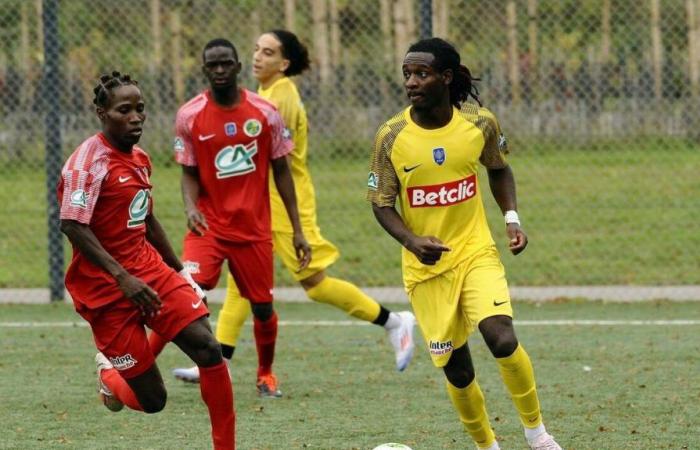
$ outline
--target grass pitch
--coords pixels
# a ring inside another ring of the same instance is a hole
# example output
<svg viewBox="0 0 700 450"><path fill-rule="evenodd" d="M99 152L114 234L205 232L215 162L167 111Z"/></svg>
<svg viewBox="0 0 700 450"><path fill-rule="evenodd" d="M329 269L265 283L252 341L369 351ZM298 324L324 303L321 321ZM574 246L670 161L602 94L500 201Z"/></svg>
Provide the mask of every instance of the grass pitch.
<svg viewBox="0 0 700 450"><path fill-rule="evenodd" d="M697 419L700 414L697 369L700 365L699 320L695 303L618 304L567 302L540 305L521 303L515 304L518 335L533 359L543 411L548 429L566 449L693 449L700 443ZM233 374L237 413L238 449L370 449L383 442L402 442L416 449L473 449L448 400L441 371L434 369L419 337L416 357L404 374L394 371L392 352L381 328L350 319L335 309L310 303L277 305L281 320L276 367L285 397L279 400L258 400L254 388L256 357L250 325L245 327L234 360ZM1 306L2 356L0 360L0 422L3 426L1 449L69 448L74 449L153 449L210 448L209 423L197 386L185 385L171 378L170 368L189 364L187 358L171 345L158 360L170 395L164 412L151 416L126 410L111 414L95 398L94 349L90 331L69 305ZM504 449L526 449L517 416L498 375L496 365L479 336L473 336L470 345L492 424ZM396 311L407 305L387 305ZM551 324L562 319L574 322Z"/></svg>

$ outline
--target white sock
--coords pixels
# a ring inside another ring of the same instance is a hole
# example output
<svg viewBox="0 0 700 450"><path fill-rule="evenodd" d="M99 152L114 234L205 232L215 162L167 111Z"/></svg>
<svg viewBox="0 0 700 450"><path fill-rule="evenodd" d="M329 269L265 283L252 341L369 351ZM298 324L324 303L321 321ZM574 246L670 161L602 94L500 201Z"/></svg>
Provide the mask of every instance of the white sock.
<svg viewBox="0 0 700 450"><path fill-rule="evenodd" d="M493 441L495 442L489 447L485 449L479 449L482 450L500 450L500 447L497 441Z"/></svg>
<svg viewBox="0 0 700 450"><path fill-rule="evenodd" d="M397 313L391 312L390 312L387 320L385 324L384 323L384 328L388 330L393 329L401 325L401 320L400 315L399 317Z"/></svg>
<svg viewBox="0 0 700 450"><path fill-rule="evenodd" d="M545 426L542 422L540 425L534 428L532 428L524 427L524 431L526 439L527 439L528 443L532 443L537 437L546 432Z"/></svg>

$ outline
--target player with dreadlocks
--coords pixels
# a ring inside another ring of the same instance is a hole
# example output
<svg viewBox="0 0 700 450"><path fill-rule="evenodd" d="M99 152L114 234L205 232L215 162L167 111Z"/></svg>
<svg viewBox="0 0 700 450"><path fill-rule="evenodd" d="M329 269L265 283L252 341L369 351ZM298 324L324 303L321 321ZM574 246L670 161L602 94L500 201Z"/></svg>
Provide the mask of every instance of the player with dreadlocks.
<svg viewBox="0 0 700 450"><path fill-rule="evenodd" d="M448 394L466 430L480 449L498 450L499 446L488 419L483 394L476 379L467 339L478 328L496 361L503 380L519 414L528 443L532 449L561 449L543 425L532 365L529 357L515 336L509 292L502 264L486 221L480 183L477 175L479 163L486 168L491 192L504 214L510 252L517 256L529 243L518 218L514 176L505 158L508 148L495 116L480 105L473 78L453 46L441 38L420 40L409 48L402 65L404 84L411 105L382 125L377 132L368 181L368 198L380 225L404 247L402 257L404 284L433 363L444 370ZM466 102L471 96L480 106ZM398 199L401 215L395 209Z"/></svg>
<svg viewBox="0 0 700 450"><path fill-rule="evenodd" d="M64 282L72 297L76 311L90 324L98 351L96 358L99 394L107 409L117 412L125 406L148 413L157 413L165 407L167 393L146 336L145 325L154 330L165 339L172 341L196 363L201 373L200 391L209 411L214 449L235 449L235 417L230 376L208 322L208 310L202 299L203 294L183 269L153 211L150 158L137 144L141 137L145 118L145 104L136 82L127 75L115 72L102 76L94 90L96 113L102 124L102 131L88 138L75 150L64 165L57 191L60 208L61 229L72 243L73 257Z"/></svg>

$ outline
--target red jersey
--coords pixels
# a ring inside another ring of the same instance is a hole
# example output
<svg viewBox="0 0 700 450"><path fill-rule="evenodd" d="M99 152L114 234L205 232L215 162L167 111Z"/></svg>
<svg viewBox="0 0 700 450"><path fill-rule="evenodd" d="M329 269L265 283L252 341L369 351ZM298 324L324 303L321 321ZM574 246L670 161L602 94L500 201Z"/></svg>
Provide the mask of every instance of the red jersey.
<svg viewBox="0 0 700 450"><path fill-rule="evenodd" d="M157 290L159 283L154 281L158 275L162 275L165 265L160 254L147 242L145 220L152 210L151 185L149 180L151 165L149 157L141 148L134 146L130 153L121 152L113 148L101 133L88 138L72 154L64 165L57 191L60 208L60 218L72 220L88 225L106 251L131 274L140 278ZM65 278L66 287L75 301L95 308L124 297L113 277L92 263L74 245L72 259Z"/></svg>
<svg viewBox="0 0 700 450"><path fill-rule="evenodd" d="M268 184L270 160L283 157L292 151L293 143L276 108L270 103L251 91L240 89L240 103L231 108L225 108L216 104L208 91L196 96L180 108L176 117L175 159L180 164L198 168L201 188L197 206L204 216L209 226L208 232L221 239L238 242L271 240L270 202Z"/></svg>

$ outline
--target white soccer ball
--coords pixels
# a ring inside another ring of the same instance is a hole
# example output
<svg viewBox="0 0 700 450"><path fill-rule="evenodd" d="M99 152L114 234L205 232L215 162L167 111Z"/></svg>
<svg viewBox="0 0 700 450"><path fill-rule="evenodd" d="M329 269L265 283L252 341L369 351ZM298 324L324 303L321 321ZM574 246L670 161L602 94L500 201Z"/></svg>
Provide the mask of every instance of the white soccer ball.
<svg viewBox="0 0 700 450"><path fill-rule="evenodd" d="M413 450L408 446L403 444L397 443L385 443L380 445L373 448L372 450Z"/></svg>

